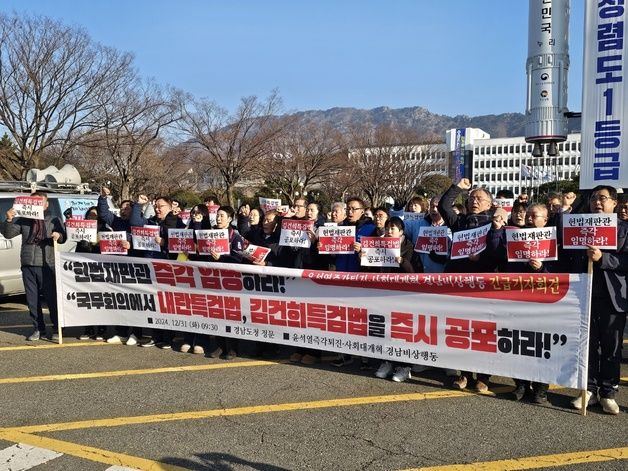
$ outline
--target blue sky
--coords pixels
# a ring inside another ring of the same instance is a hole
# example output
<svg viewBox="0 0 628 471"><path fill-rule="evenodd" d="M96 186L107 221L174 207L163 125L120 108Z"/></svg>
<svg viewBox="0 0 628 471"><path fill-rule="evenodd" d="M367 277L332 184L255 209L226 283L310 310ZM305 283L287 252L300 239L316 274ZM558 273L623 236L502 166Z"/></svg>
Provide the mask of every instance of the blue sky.
<svg viewBox="0 0 628 471"><path fill-rule="evenodd" d="M206 97L232 110L241 97L250 95L267 96L272 89L278 88L286 111L345 107L368 108L383 106L394 108L421 106L435 113L475 115L524 111L528 0L431 0L363 1L201 0L2 0L0 11L46 15L82 27L99 43L133 53L141 75L182 89L198 97ZM573 0L571 5L570 40L569 108L575 112L581 109L583 0Z"/></svg>

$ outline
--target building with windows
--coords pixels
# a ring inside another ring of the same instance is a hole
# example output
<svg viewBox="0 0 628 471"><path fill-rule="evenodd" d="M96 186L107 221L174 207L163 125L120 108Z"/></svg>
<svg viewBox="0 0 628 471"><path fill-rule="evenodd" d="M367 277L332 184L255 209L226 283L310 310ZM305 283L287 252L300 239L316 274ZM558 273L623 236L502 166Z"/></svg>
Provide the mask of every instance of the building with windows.
<svg viewBox="0 0 628 471"><path fill-rule="evenodd" d="M532 157L532 144L526 143L524 137L486 139L474 140L472 147L472 162L473 185L485 187L494 194L499 190L506 189L510 190L517 194L521 193L523 189L535 188L542 184L560 180L569 180L580 173L580 160L581 134L568 134L566 141L558 144L558 156Z"/></svg>
<svg viewBox="0 0 628 471"><path fill-rule="evenodd" d="M492 138L482 130L468 127L462 131L458 129L448 130L446 134L450 160L448 174L454 181L456 177L456 167L461 165L461 158L464 163L464 170L459 170L458 174L466 176L472 180L473 185L486 188L494 194L500 190L510 190L517 195L525 189L529 191L545 183L571 179L580 172L580 155L581 137L579 133L569 134L566 141L558 144L558 156L532 157L533 145L525 142L525 137L501 138Z"/></svg>

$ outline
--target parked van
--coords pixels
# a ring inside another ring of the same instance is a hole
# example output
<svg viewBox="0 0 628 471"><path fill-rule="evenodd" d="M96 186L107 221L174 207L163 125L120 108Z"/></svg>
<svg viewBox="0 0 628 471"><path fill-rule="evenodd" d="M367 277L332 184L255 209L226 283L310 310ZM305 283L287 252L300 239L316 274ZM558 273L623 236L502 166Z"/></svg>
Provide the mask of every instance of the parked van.
<svg viewBox="0 0 628 471"><path fill-rule="evenodd" d="M6 212L13 206L15 197L20 196L28 196L35 191L43 191L47 193L49 204L48 211L63 222L73 216L82 218L89 207L97 205L98 193L92 192L87 184L62 184L18 182L0 182L0 221L4 221L6 217ZM6 240L0 233L0 297L16 295L24 293L21 271L20 254L22 240L21 236ZM66 242L58 247L62 251L74 251L76 247L76 242Z"/></svg>

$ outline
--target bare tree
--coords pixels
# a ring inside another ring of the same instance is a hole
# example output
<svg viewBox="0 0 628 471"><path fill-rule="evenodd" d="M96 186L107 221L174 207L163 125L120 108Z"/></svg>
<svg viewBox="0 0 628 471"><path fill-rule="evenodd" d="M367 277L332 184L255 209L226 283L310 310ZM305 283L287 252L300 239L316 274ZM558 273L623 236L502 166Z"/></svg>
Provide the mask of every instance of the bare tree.
<svg viewBox="0 0 628 471"><path fill-rule="evenodd" d="M302 195L314 189L318 189L340 171L346 158L346 154L342 152L343 146L342 139L338 131L328 125L319 126L297 121L288 125L282 137L274 141L272 152L266 156L260 168L259 174L265 181L267 186L281 193L292 203L298 194Z"/></svg>
<svg viewBox="0 0 628 471"><path fill-rule="evenodd" d="M393 128L389 126L380 126L374 129L366 126L352 128L349 138L351 145L349 152L349 159L355 180L354 190L365 195L372 207L381 206L387 196L393 180L393 174L396 170L396 160L394 156L395 148L398 144L398 136Z"/></svg>
<svg viewBox="0 0 628 471"><path fill-rule="evenodd" d="M375 128L365 126L352 129L349 138L350 147L349 160L355 176L355 184L352 188L365 195L373 207L382 205L386 197L392 197L398 204L403 204L411 198L419 181L425 176L436 171L436 163L439 162L435 154L442 151L433 137L425 137L411 129L399 129L389 125L383 125Z"/></svg>
<svg viewBox="0 0 628 471"><path fill-rule="evenodd" d="M44 150L53 145L63 155L69 151L75 135L95 124L95 113L101 104L125 82L124 78L129 74L132 57L93 43L85 31L64 25L47 17L8 16L0 13L0 124L5 127L15 143L15 151L2 164L2 169L16 179L23 179L30 166L38 166L38 160Z"/></svg>
<svg viewBox="0 0 628 471"><path fill-rule="evenodd" d="M427 139L418 138L411 144L401 144L394 149L394 170L391 175L390 184L387 194L400 204L407 202L416 192L417 187L422 180L427 176L438 172L440 168L440 164L443 160L439 155L445 152L443 144Z"/></svg>
<svg viewBox="0 0 628 471"><path fill-rule="evenodd" d="M198 165L220 174L228 204L234 205L234 187L247 180L251 181L259 179L258 171L260 160L272 152L272 142L283 132L284 122L276 117L282 103L277 92L273 92L266 100L262 101L255 96L242 98L239 106L235 113L231 115L215 103L204 100L190 102L183 108L181 128L191 142L204 151Z"/></svg>
<svg viewBox="0 0 628 471"><path fill-rule="evenodd" d="M95 155L100 156L112 170L118 184L120 197L128 200L132 191L148 183L150 176L167 170L169 166L167 162L160 160L158 156L163 154L161 136L165 128L179 119L178 93L172 90L165 90L151 82L144 82L136 80L100 106L97 118L100 125L82 136L79 144L81 149L93 149Z"/></svg>

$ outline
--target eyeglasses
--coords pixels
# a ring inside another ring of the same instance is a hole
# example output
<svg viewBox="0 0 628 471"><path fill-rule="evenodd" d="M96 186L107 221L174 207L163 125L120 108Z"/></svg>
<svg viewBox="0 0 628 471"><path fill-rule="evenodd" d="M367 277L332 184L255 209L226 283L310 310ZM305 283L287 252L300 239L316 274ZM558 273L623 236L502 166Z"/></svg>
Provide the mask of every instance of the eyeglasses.
<svg viewBox="0 0 628 471"><path fill-rule="evenodd" d="M483 202L490 201L489 199L480 197L478 196L469 196L469 201Z"/></svg>
<svg viewBox="0 0 628 471"><path fill-rule="evenodd" d="M527 213L526 218L534 218L532 219L539 218L544 218L547 216L543 215L532 214L528 214Z"/></svg>
<svg viewBox="0 0 628 471"><path fill-rule="evenodd" d="M347 211L349 212L354 211L362 210L365 208L359 207L349 207L351 206L347 207Z"/></svg>
<svg viewBox="0 0 628 471"><path fill-rule="evenodd" d="M609 196L603 195L593 195L590 197L590 201L594 202L597 201L604 203L609 200L615 200Z"/></svg>
<svg viewBox="0 0 628 471"><path fill-rule="evenodd" d="M199 211L192 211L190 214L193 216L201 215L203 214Z"/></svg>

